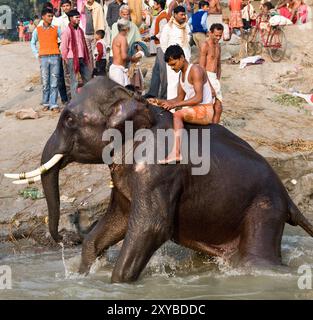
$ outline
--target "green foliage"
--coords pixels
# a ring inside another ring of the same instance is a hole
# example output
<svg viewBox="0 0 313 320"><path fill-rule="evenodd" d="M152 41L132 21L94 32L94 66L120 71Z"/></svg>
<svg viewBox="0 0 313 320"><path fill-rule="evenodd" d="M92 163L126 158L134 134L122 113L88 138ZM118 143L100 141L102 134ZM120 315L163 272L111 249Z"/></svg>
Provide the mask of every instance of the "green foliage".
<svg viewBox="0 0 313 320"><path fill-rule="evenodd" d="M296 97L289 94L279 94L281 95L276 95L272 100L277 103L281 105L298 107L302 106L304 104L305 100L299 97Z"/></svg>
<svg viewBox="0 0 313 320"><path fill-rule="evenodd" d="M44 194L35 187L29 187L29 186L24 189L20 191L19 190L19 195L20 195L25 199L29 198L33 200L40 199L44 198Z"/></svg>

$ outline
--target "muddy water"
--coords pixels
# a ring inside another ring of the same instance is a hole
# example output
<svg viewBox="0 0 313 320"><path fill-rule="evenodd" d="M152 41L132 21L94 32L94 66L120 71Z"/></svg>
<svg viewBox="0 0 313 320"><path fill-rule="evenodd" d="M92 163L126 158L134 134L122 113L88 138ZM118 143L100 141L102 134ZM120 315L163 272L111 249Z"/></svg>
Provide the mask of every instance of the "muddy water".
<svg viewBox="0 0 313 320"><path fill-rule="evenodd" d="M313 239L309 237L299 229L288 227L285 232L282 244L283 261L289 268L262 271L233 269L221 260L214 260L199 255L169 242L158 250L152 258L139 281L134 284L110 284L111 273L119 251L119 247L114 247L110 249L105 257L95 263L89 276L83 277L77 274L80 257L80 248L64 250L64 260L62 260L62 250L40 254L25 254L6 257L0 260L0 265L9 265L12 270L12 290L0 290L0 299L162 299L313 299L313 290L302 290L298 288L299 275L297 272L300 265L307 264L313 266Z"/></svg>

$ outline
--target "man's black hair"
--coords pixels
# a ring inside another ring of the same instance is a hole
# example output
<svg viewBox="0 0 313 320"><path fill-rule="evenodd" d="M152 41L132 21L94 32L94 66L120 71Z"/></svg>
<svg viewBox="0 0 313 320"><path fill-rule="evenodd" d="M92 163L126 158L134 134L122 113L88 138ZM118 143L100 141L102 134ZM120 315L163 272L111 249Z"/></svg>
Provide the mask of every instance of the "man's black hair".
<svg viewBox="0 0 313 320"><path fill-rule="evenodd" d="M266 2L262 5L268 8L268 10L270 10L274 8L274 7L271 2Z"/></svg>
<svg viewBox="0 0 313 320"><path fill-rule="evenodd" d="M213 23L215 24L212 24L210 28L210 32L212 32L213 34L214 30L224 31L224 26L222 24L218 23Z"/></svg>
<svg viewBox="0 0 313 320"><path fill-rule="evenodd" d="M72 5L71 0L62 0L61 2L61 6L65 5L63 4L68 4Z"/></svg>
<svg viewBox="0 0 313 320"><path fill-rule="evenodd" d="M96 33L98 35L102 38L100 39L103 39L105 35L105 31L103 30L97 30Z"/></svg>
<svg viewBox="0 0 313 320"><path fill-rule="evenodd" d="M185 55L183 49L178 45L172 45L168 47L165 52L164 57L165 62L167 62L168 63L170 59L178 59L182 57L182 55L185 59Z"/></svg>
<svg viewBox="0 0 313 320"><path fill-rule="evenodd" d="M200 1L199 4L199 9L203 8L205 6L209 6L209 5L208 1Z"/></svg>
<svg viewBox="0 0 313 320"><path fill-rule="evenodd" d="M173 11L174 14L177 14L181 12L186 13L186 9L182 6L177 6Z"/></svg>
<svg viewBox="0 0 313 320"><path fill-rule="evenodd" d="M166 5L166 0L154 0L156 3L160 5L162 10L164 10Z"/></svg>
<svg viewBox="0 0 313 320"><path fill-rule="evenodd" d="M51 2L47 2L43 4L43 9L50 8L52 11L54 8Z"/></svg>
<svg viewBox="0 0 313 320"><path fill-rule="evenodd" d="M49 13L50 14L54 14L53 10L52 10L49 8L44 8L41 13L41 15L42 17Z"/></svg>

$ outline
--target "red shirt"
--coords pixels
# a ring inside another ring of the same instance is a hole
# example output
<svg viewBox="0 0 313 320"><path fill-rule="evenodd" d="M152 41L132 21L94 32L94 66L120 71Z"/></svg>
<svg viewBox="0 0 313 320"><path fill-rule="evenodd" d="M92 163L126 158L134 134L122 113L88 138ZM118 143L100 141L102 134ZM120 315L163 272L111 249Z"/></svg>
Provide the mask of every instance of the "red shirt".
<svg viewBox="0 0 313 320"><path fill-rule="evenodd" d="M59 9L60 7L61 0L50 0L51 3L55 9Z"/></svg>
<svg viewBox="0 0 313 320"><path fill-rule="evenodd" d="M103 44L101 42L97 42L96 46L98 54L96 58L96 61L101 61L103 57L104 53L104 51Z"/></svg>

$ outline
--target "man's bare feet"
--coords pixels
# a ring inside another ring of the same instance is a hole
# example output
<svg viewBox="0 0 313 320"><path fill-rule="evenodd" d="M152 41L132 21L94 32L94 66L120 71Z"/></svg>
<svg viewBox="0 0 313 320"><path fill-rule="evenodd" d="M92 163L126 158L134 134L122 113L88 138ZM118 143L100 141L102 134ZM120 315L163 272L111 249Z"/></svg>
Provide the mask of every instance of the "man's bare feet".
<svg viewBox="0 0 313 320"><path fill-rule="evenodd" d="M45 106L42 110L45 112L49 110L49 107Z"/></svg>
<svg viewBox="0 0 313 320"><path fill-rule="evenodd" d="M167 157L163 160L159 160L158 163L161 164L171 164L180 163L178 162L182 161L182 157L180 154L179 156L175 155L168 155L168 157Z"/></svg>

